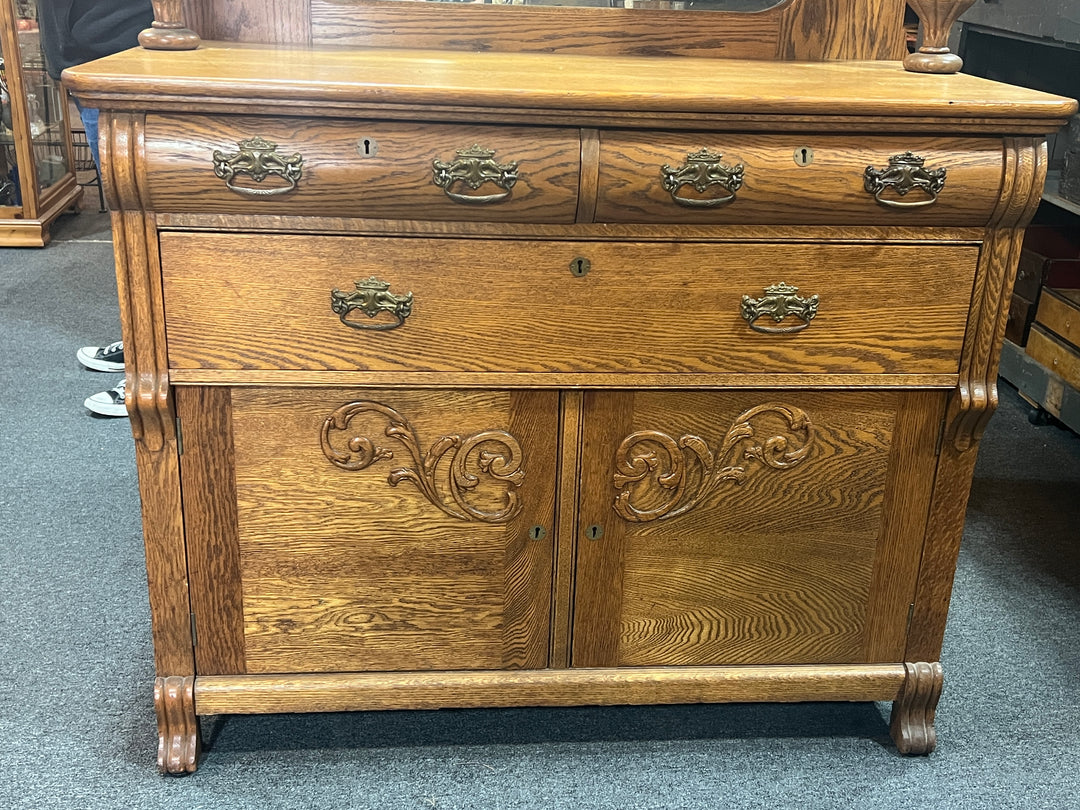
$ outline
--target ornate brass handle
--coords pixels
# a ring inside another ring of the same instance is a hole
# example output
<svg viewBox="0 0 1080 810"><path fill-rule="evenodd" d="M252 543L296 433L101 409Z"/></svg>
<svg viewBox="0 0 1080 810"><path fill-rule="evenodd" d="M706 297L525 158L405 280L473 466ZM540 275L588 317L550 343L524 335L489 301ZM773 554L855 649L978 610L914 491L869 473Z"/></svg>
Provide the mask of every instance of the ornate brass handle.
<svg viewBox="0 0 1080 810"><path fill-rule="evenodd" d="M457 158L449 163L437 159L433 160L433 183L437 186L443 188L448 197L456 202L470 204L496 203L509 197L512 189L518 179L518 162L500 164L493 159L495 151L482 148L477 143L470 148L457 151ZM451 189L461 182L474 190L487 183L492 183L505 191L494 194L476 195L456 192Z"/></svg>
<svg viewBox="0 0 1080 810"><path fill-rule="evenodd" d="M928 169L924 168L925 159L910 152L890 156L887 168L879 171L872 166L867 166L864 173L864 186L867 192L873 194L877 202L888 207L907 209L929 206L936 202L939 192L943 189L946 179L946 168ZM881 195L888 189L892 189L903 198L913 190L919 190L927 194L928 198L909 202L885 198Z"/></svg>
<svg viewBox="0 0 1080 810"><path fill-rule="evenodd" d="M277 145L258 136L238 142L239 152L227 155L219 150L213 152L213 162L215 174L226 181L226 186L236 193L248 196L263 197L285 194L295 189L302 174L303 158L298 152L288 157L276 153ZM234 185L233 181L236 176L244 173L259 183L272 175L285 179L289 185L270 188L255 188Z"/></svg>
<svg viewBox="0 0 1080 810"><path fill-rule="evenodd" d="M688 154L685 163L676 169L666 164L661 167L663 188L670 193L675 202L686 207L718 207L734 200L743 183L744 165L738 164L732 167L721 162L722 154L710 152L704 147L697 152ZM690 184L700 193L704 193L711 185L718 185L728 192L726 196L711 198L684 197L678 194L679 188Z"/></svg>
<svg viewBox="0 0 1080 810"><path fill-rule="evenodd" d="M769 334L785 334L798 332L806 328L817 313L819 302L819 295L814 295L805 299L797 295L798 288L782 282L765 288L763 297L757 300L746 295L742 296L741 314L753 331ZM771 317L776 323L780 323L787 315L792 315L800 319L800 323L783 327L775 327L757 324L757 320L766 315Z"/></svg>
<svg viewBox="0 0 1080 810"><path fill-rule="evenodd" d="M331 310L339 315L342 323L352 328L367 330L384 331L399 327L410 314L413 301L413 294L397 295L389 292L389 284L372 276L365 280L354 282L355 290L347 293L337 289L331 291ZM353 310L360 310L370 319L382 312L387 312L394 317L394 321L368 324L346 318Z"/></svg>

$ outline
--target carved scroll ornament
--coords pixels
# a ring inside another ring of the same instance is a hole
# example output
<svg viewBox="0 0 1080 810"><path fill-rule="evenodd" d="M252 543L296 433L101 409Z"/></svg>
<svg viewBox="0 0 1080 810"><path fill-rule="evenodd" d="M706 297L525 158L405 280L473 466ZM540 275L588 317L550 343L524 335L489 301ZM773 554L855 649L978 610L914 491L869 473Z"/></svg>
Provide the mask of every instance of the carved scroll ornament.
<svg viewBox="0 0 1080 810"><path fill-rule="evenodd" d="M402 415L390 407L374 401L356 401L338 408L323 422L321 444L324 454L335 466L348 471L362 470L381 460L394 459L394 450L379 445L371 438L349 429L352 420L362 414L377 414L389 421L384 433L404 446L416 466L395 467L386 478L392 487L406 480L415 485L430 502L446 514L461 520L500 523L510 521L522 507L517 491L524 479L523 454L516 437L500 430L487 430L463 438L458 435L441 436L424 454L415 430ZM468 502L480 484L481 474L506 486L504 506L494 511L486 511ZM440 484L438 472L445 458L445 479Z"/></svg>
<svg viewBox="0 0 1080 810"><path fill-rule="evenodd" d="M714 454L704 438L685 434L677 440L665 433L651 430L635 432L624 439L616 452L616 471L612 480L618 493L613 505L617 514L630 522L645 522L660 519L671 519L687 513L725 483L742 484L751 472L750 461L779 470L795 467L809 455L814 441L813 427L807 414L798 408L770 402L742 412L728 431L718 452ZM780 418L785 426L784 432L759 435L754 423L767 414ZM634 501L650 500L650 506L635 505Z"/></svg>

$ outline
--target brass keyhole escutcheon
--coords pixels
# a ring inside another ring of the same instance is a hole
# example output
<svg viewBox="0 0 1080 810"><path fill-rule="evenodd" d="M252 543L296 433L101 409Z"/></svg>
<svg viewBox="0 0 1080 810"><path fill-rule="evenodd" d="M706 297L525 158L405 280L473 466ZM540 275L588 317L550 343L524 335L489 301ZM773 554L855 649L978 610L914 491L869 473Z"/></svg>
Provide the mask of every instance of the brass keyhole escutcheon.
<svg viewBox="0 0 1080 810"><path fill-rule="evenodd" d="M540 525L534 525L529 529L528 534L529 538L533 540L543 540L546 536L546 528Z"/></svg>
<svg viewBox="0 0 1080 810"><path fill-rule="evenodd" d="M803 167L811 165L814 160L814 152L811 148L804 146L798 148L794 150L793 158L796 165Z"/></svg>
<svg viewBox="0 0 1080 810"><path fill-rule="evenodd" d="M588 540L597 540L603 537L603 529L598 525L594 524L586 527L585 534Z"/></svg>
<svg viewBox="0 0 1080 810"><path fill-rule="evenodd" d="M366 137L358 139L357 146L358 154L362 157L374 157L378 152L379 147L377 142L374 138Z"/></svg>
<svg viewBox="0 0 1080 810"><path fill-rule="evenodd" d="M577 277L583 277L588 274L591 268L591 263L587 258L581 257L577 257L571 261L569 266L571 274Z"/></svg>

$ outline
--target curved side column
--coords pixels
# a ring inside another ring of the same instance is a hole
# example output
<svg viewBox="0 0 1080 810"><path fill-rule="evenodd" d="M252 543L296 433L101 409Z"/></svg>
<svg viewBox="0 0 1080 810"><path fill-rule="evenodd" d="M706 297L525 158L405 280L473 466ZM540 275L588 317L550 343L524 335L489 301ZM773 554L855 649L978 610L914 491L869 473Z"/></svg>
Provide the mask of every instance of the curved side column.
<svg viewBox="0 0 1080 810"><path fill-rule="evenodd" d="M144 191L146 186L142 116L137 114L102 113L102 161L112 220L115 261L126 366L126 401L135 443L141 501L157 682L155 688L159 727L167 729L168 749L187 752L184 756L170 754L164 758L168 772L177 772L172 763L183 763L183 772L193 772L196 747L175 742L177 735L188 737L197 731L191 688L195 672L183 517L180 498L179 453L173 398L169 383L156 222ZM179 682L192 681L181 690ZM195 732L174 730L195 727Z"/></svg>
<svg viewBox="0 0 1080 810"><path fill-rule="evenodd" d="M1012 289L1025 227L1039 203L1046 173L1046 147L1043 138L1007 138L1004 142L1005 169L1000 200L987 229L980 257L959 373L959 382L947 406L944 432L905 655L907 661L939 661L968 497L980 438L998 402L997 373Z"/></svg>

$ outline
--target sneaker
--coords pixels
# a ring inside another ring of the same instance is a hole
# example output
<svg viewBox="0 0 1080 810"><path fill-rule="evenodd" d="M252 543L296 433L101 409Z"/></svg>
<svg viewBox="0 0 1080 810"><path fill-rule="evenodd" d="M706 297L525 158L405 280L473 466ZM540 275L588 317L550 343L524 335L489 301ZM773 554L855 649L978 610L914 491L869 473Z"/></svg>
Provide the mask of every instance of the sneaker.
<svg viewBox="0 0 1080 810"><path fill-rule="evenodd" d="M77 358L82 365L90 369L100 371L124 371L124 350L122 341L117 341L103 347L83 347L77 350Z"/></svg>
<svg viewBox="0 0 1080 810"><path fill-rule="evenodd" d="M112 389L95 394L87 398L84 402L84 406L94 414L111 417L124 417L128 416L125 403L125 380L121 380L119 384Z"/></svg>

